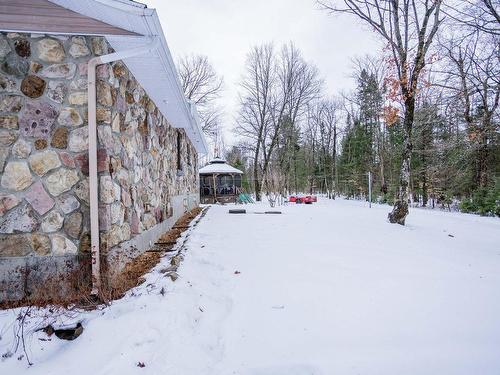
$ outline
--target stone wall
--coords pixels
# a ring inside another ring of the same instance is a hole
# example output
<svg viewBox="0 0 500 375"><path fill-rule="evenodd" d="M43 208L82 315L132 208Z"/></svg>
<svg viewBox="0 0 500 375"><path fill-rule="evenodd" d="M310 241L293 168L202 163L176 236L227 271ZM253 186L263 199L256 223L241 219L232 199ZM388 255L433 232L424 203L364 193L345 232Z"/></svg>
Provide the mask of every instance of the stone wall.
<svg viewBox="0 0 500 375"><path fill-rule="evenodd" d="M87 62L91 57L112 52L105 39L99 37L34 35L11 33L1 33L0 39L0 270L5 272L14 258L72 256L88 253L90 246L89 215L87 97ZM97 70L97 110L99 149L98 160L100 208L101 251L105 252L135 238L171 217L179 217L184 212L174 212L172 202L179 197L194 196L198 190L197 167L197 154L183 131L172 128L122 62L100 65ZM177 136L181 136L181 173L177 169Z"/></svg>

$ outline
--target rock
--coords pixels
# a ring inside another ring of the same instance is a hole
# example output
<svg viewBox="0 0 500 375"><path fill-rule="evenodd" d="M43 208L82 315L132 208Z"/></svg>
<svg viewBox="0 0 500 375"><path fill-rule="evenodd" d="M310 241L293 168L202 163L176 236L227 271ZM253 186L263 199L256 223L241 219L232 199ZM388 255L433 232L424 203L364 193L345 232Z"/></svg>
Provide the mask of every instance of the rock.
<svg viewBox="0 0 500 375"><path fill-rule="evenodd" d="M88 176L89 174L89 164L88 155L87 153L83 153L78 155L74 158L75 163L79 168L83 175Z"/></svg>
<svg viewBox="0 0 500 375"><path fill-rule="evenodd" d="M128 71L125 65L120 61L117 61L113 66L113 72L115 76L116 77L120 78L127 77L128 75Z"/></svg>
<svg viewBox="0 0 500 375"><path fill-rule="evenodd" d="M27 163L23 161L12 161L7 164L1 179L1 186L8 190L19 191L23 190L31 185L33 181L29 168Z"/></svg>
<svg viewBox="0 0 500 375"><path fill-rule="evenodd" d="M45 150L47 151L40 152L30 156L29 161L31 168L34 172L40 176L44 176L48 172L53 169L58 168L61 164L58 155L55 151L49 150Z"/></svg>
<svg viewBox="0 0 500 375"><path fill-rule="evenodd" d="M72 155L72 154L65 152L59 152L59 156L61 160L64 165L71 168L75 168L75 161L73 156Z"/></svg>
<svg viewBox="0 0 500 375"><path fill-rule="evenodd" d="M109 158L107 152L107 150L103 148L99 148L97 151L97 168L98 172L105 172L109 171Z"/></svg>
<svg viewBox="0 0 500 375"><path fill-rule="evenodd" d="M8 93L16 92L17 90L16 86L16 82L8 77L1 74L0 75L0 92L10 92Z"/></svg>
<svg viewBox="0 0 500 375"><path fill-rule="evenodd" d="M110 124L111 122L111 110L106 108L98 107L96 113L96 118L98 123L103 123Z"/></svg>
<svg viewBox="0 0 500 375"><path fill-rule="evenodd" d="M131 207L132 205L131 197L129 192L124 189L122 189L122 195L121 199L124 206L127 207Z"/></svg>
<svg viewBox="0 0 500 375"><path fill-rule="evenodd" d="M27 201L38 214L42 216L50 210L54 205L54 201L46 191L40 181L36 181L31 187L26 194L25 198Z"/></svg>
<svg viewBox="0 0 500 375"><path fill-rule="evenodd" d="M47 177L46 181L46 185L50 193L54 196L58 196L64 192L69 191L79 180L77 172L73 170L61 168L56 171Z"/></svg>
<svg viewBox="0 0 500 375"><path fill-rule="evenodd" d="M58 78L69 79L73 77L75 73L76 69L76 65L72 63L65 63L63 64L54 64L44 68L40 73L41 76L48 78Z"/></svg>
<svg viewBox="0 0 500 375"><path fill-rule="evenodd" d="M13 129L18 129L18 117L13 115L6 115L4 116L0 116L0 128Z"/></svg>
<svg viewBox="0 0 500 375"><path fill-rule="evenodd" d="M115 107L117 111L121 113L125 113L126 112L128 107L124 99L121 95L117 95L115 101Z"/></svg>
<svg viewBox="0 0 500 375"><path fill-rule="evenodd" d="M45 139L37 139L34 143L36 151L37 150L41 150L47 148L47 140Z"/></svg>
<svg viewBox="0 0 500 375"><path fill-rule="evenodd" d="M0 150L0 172L3 172L5 163L6 159L7 160L9 153L9 149L5 147L1 147Z"/></svg>
<svg viewBox="0 0 500 375"><path fill-rule="evenodd" d="M35 216L33 209L28 205L23 205L25 206L20 206L12 210L0 219L0 233L28 232L34 232L38 227L38 222Z"/></svg>
<svg viewBox="0 0 500 375"><path fill-rule="evenodd" d="M27 60L18 56L11 52L6 58L2 64L1 67L4 72L17 78L24 78L29 71L29 64Z"/></svg>
<svg viewBox="0 0 500 375"><path fill-rule="evenodd" d="M86 204L89 205L89 185L88 178L86 178L82 180L75 186L74 191L77 197Z"/></svg>
<svg viewBox="0 0 500 375"><path fill-rule="evenodd" d="M125 212L124 207L121 203L122 202L114 202L110 207L110 215L111 223L113 224L117 224L122 225L124 221L124 216Z"/></svg>
<svg viewBox="0 0 500 375"><path fill-rule="evenodd" d="M12 154L18 158L24 159L28 157L30 155L31 151L31 145L23 139L20 139L13 145L12 150Z"/></svg>
<svg viewBox="0 0 500 375"><path fill-rule="evenodd" d="M156 225L156 220L154 215L150 213L145 213L147 214L144 214L142 222L146 230L151 228Z"/></svg>
<svg viewBox="0 0 500 375"><path fill-rule="evenodd" d="M120 132L121 124L121 115L120 113L116 113L113 119L112 124L112 131L118 133Z"/></svg>
<svg viewBox="0 0 500 375"><path fill-rule="evenodd" d="M35 75L29 75L24 78L21 84L21 92L27 96L31 98L37 98L43 95L46 85L46 81L41 78Z"/></svg>
<svg viewBox="0 0 500 375"><path fill-rule="evenodd" d="M30 42L26 39L19 39L15 41L14 46L16 53L21 57L29 57L31 53Z"/></svg>
<svg viewBox="0 0 500 375"><path fill-rule="evenodd" d="M41 226L41 230L44 232L49 233L57 231L61 228L63 224L64 218L58 211L54 210L48 214L42 222Z"/></svg>
<svg viewBox="0 0 500 375"><path fill-rule="evenodd" d="M86 43L85 38L81 37L73 37L71 40L71 45L69 51L70 55L76 58L89 55L90 51Z"/></svg>
<svg viewBox="0 0 500 375"><path fill-rule="evenodd" d="M99 229L102 231L108 231L111 226L111 210L110 205L106 205L100 204L98 208L98 213Z"/></svg>
<svg viewBox="0 0 500 375"><path fill-rule="evenodd" d="M87 63L83 62L78 64L78 74L79 76L83 76L87 77L88 73L88 67Z"/></svg>
<svg viewBox="0 0 500 375"><path fill-rule="evenodd" d="M67 87L64 82L58 81L50 81L48 85L47 96L48 98L57 103L58 103L62 104L67 94Z"/></svg>
<svg viewBox="0 0 500 375"><path fill-rule="evenodd" d="M83 124L83 121L79 113L76 109L69 107L67 107L62 109L57 120L60 125L75 127Z"/></svg>
<svg viewBox="0 0 500 375"><path fill-rule="evenodd" d="M71 105L86 105L88 101L87 98L87 92L83 91L79 91L81 92L74 92L69 95L68 100Z"/></svg>
<svg viewBox="0 0 500 375"><path fill-rule="evenodd" d="M91 246L91 240L90 233L87 232L83 234L80 239L80 246L79 251L83 253L88 252L90 252Z"/></svg>
<svg viewBox="0 0 500 375"><path fill-rule="evenodd" d="M100 186L99 191L100 195L100 199L102 203L108 203L106 204L112 203L116 200L115 191L115 185L116 185L110 176L101 176L100 179Z"/></svg>
<svg viewBox="0 0 500 375"><path fill-rule="evenodd" d="M93 54L99 56L101 55L108 54L108 46L106 41L105 38L101 37L92 37L91 40L91 46Z"/></svg>
<svg viewBox="0 0 500 375"><path fill-rule="evenodd" d="M38 53L38 57L42 60L48 62L61 62L65 59L65 54L63 46L61 42L57 40L48 38L44 38L37 42L36 47Z"/></svg>
<svg viewBox="0 0 500 375"><path fill-rule="evenodd" d="M24 98L22 96L16 95L5 95L1 97L0 98L0 112L19 112L23 106L24 102Z"/></svg>
<svg viewBox="0 0 500 375"><path fill-rule="evenodd" d="M99 142L102 146L108 150L113 150L114 146L114 142L112 133L111 128L110 126L106 126L102 125L97 127L98 138Z"/></svg>
<svg viewBox="0 0 500 375"><path fill-rule="evenodd" d="M28 255L31 251L31 244L29 238L25 235L10 235L8 236L0 236L0 257L22 257Z"/></svg>
<svg viewBox="0 0 500 375"><path fill-rule="evenodd" d="M32 247L36 254L42 256L50 254L51 250L51 243L50 238L46 235L44 235L39 233L35 233L31 235L31 243Z"/></svg>
<svg viewBox="0 0 500 375"><path fill-rule="evenodd" d="M2 36L0 36L0 60L2 60L11 52L11 48L7 40Z"/></svg>
<svg viewBox="0 0 500 375"><path fill-rule="evenodd" d="M139 218L136 212L135 211L132 213L131 222L131 232L135 234L138 234L142 232L142 226L140 222Z"/></svg>
<svg viewBox="0 0 500 375"><path fill-rule="evenodd" d="M64 214L68 214L72 212L80 207L80 204L78 200L72 195L67 195L62 197L58 198L59 207L63 212Z"/></svg>
<svg viewBox="0 0 500 375"><path fill-rule="evenodd" d="M67 147L68 141L68 129L66 128L57 128L54 133L51 140L51 146L55 148L61 149L65 149Z"/></svg>
<svg viewBox="0 0 500 375"><path fill-rule="evenodd" d="M6 212L15 207L22 201L14 195L11 194L7 195L1 194L0 197L0 217L4 215Z"/></svg>
<svg viewBox="0 0 500 375"><path fill-rule="evenodd" d="M71 82L70 87L70 89L74 91L78 91L87 90L88 86L88 82L87 77L83 78L80 78L75 80Z"/></svg>
<svg viewBox="0 0 500 375"><path fill-rule="evenodd" d="M64 230L68 236L69 236L76 239L79 238L81 230L83 218L82 214L79 212L75 212L68 216L64 222Z"/></svg>
<svg viewBox="0 0 500 375"><path fill-rule="evenodd" d="M29 70L32 73L38 73L43 67L43 65L37 62L31 60Z"/></svg>
<svg viewBox="0 0 500 375"><path fill-rule="evenodd" d="M107 64L103 64L96 67L96 76L98 80L106 81L109 79L110 75L111 68Z"/></svg>
<svg viewBox="0 0 500 375"><path fill-rule="evenodd" d="M32 101L27 101L20 119L20 129L22 134L27 137L45 138L45 139L49 137L54 123L58 113L55 107L46 102Z"/></svg>
<svg viewBox="0 0 500 375"><path fill-rule="evenodd" d="M108 107L112 106L113 103L111 93L111 88L109 84L103 81L98 81L97 83L97 87L96 91L97 95L97 102L102 105Z"/></svg>
<svg viewBox="0 0 500 375"><path fill-rule="evenodd" d="M80 152L88 150L88 128L86 127L83 127L76 129L71 132L69 140L69 150L73 152Z"/></svg>
<svg viewBox="0 0 500 375"><path fill-rule="evenodd" d="M15 131L6 131L0 130L0 146L5 147L12 145L17 139L19 134Z"/></svg>
<svg viewBox="0 0 500 375"><path fill-rule="evenodd" d="M67 238L63 236L59 235L54 235L52 238L52 251L53 255L61 255L76 254L77 252L77 248L75 244Z"/></svg>
<svg viewBox="0 0 500 375"><path fill-rule="evenodd" d="M105 234L106 241L108 248L115 246L124 241L130 239L130 228L127 223L122 226L116 225L112 225L110 230Z"/></svg>

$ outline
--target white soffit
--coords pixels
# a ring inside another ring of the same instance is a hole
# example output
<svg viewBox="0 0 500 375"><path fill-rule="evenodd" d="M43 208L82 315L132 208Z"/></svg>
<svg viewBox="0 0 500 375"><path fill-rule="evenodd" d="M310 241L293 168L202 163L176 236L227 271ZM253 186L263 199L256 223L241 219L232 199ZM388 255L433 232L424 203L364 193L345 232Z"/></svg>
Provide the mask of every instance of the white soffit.
<svg viewBox="0 0 500 375"><path fill-rule="evenodd" d="M117 52L150 44L154 36L160 39L160 47L151 54L123 59L125 64L158 107L161 112L174 128L184 128L198 153L205 154L209 151L195 111L185 98L182 90L174 63L172 58L155 9L148 8L143 4L128 0L49 0L52 2L68 9L109 24L142 35L136 36L105 35L110 44Z"/></svg>

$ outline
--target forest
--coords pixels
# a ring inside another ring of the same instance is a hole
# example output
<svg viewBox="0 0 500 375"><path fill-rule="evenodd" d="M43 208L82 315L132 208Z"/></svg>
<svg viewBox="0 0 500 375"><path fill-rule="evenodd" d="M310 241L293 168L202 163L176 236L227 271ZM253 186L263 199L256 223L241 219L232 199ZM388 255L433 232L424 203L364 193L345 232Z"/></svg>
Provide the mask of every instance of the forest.
<svg viewBox="0 0 500 375"><path fill-rule="evenodd" d="M234 116L234 132L237 142L223 151L228 162L245 171L245 188L256 195L258 201L264 194L323 193L333 199L339 195L355 199L368 199L368 185L371 181L374 201L394 205L389 221L404 224L409 205L454 210L490 215L500 215L500 121L498 108L500 93L500 17L494 0L479 0L447 2L437 0L429 2L397 1L374 2L357 0L317 2L325 12L358 18L383 40L383 47L366 56L353 57L351 75L354 89L350 92L328 92L317 68L292 41L283 45L266 43L252 47L247 56L243 77L239 83L239 110ZM186 96L198 102L206 133L218 142L218 109L213 103L224 84L205 56L191 56L181 60L179 69Z"/></svg>

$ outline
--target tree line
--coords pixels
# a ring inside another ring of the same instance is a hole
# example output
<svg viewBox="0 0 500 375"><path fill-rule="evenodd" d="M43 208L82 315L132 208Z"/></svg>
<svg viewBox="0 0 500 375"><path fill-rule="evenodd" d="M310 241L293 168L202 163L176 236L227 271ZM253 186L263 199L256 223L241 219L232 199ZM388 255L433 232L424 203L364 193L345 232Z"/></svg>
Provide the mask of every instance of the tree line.
<svg viewBox="0 0 500 375"><path fill-rule="evenodd" d="M357 17L384 41L382 48L369 55L353 60L352 77L356 88L348 93L326 93L318 68L305 58L298 47L291 42L278 47L270 43L253 47L248 53L243 77L239 85L239 110L235 117L234 131L238 138L237 144L227 152L226 158L246 172L246 188L254 192L258 201L265 194L276 193L284 195L301 192L322 192L333 198L337 195L366 199L369 174L376 200L394 205L388 217L391 222L404 224L409 205L455 208L468 212L500 215L500 144L499 140L500 52L500 19L498 13L498 0L474 0L450 2L439 0L394 0L376 1L354 0L318 1L324 11Z"/></svg>

